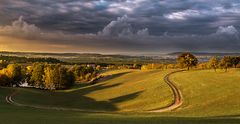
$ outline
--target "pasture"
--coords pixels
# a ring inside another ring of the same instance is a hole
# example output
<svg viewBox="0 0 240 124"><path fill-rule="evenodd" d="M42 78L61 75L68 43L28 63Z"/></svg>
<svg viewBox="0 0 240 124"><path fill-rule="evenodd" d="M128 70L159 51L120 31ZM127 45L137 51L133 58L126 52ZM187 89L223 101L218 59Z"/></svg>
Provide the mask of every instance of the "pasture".
<svg viewBox="0 0 240 124"><path fill-rule="evenodd" d="M240 122L239 116L240 112L239 99L239 78L240 70L236 69L232 69L226 73L219 71L216 73L212 70L197 70L181 72L172 75L170 79L176 84L181 91L183 96L183 104L177 109L172 111L160 113L152 113L147 111L154 109L159 109L172 103L174 101L172 92L168 85L163 80L164 76L175 70L167 70L163 71L159 70L144 71L128 70L117 70L103 73L107 76L98 83L94 85L88 86L77 85L71 89L54 92L33 89L15 88L1 88L0 91L0 123L6 123L11 124L18 123L31 124L56 123L60 124L71 123L82 123L86 124L91 123L117 123L156 123L177 124L181 123L188 124L203 124L207 123L214 124L236 124ZM56 110L48 109L40 109L28 107L24 107L16 106L6 103L5 97L16 91L18 92L13 97L14 101L22 104L31 105L38 105L50 107L78 108L85 111Z"/></svg>

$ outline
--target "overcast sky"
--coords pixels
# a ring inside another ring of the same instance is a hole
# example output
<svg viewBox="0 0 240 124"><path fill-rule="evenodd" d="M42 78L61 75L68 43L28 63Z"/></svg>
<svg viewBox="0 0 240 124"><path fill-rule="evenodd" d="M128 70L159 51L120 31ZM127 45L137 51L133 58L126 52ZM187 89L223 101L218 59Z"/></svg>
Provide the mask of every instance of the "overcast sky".
<svg viewBox="0 0 240 124"><path fill-rule="evenodd" d="M155 53L163 53L179 51L195 51L218 52L240 52L240 0L0 0L0 50L21 51L54 52L88 52L111 53L126 53L130 54Z"/></svg>

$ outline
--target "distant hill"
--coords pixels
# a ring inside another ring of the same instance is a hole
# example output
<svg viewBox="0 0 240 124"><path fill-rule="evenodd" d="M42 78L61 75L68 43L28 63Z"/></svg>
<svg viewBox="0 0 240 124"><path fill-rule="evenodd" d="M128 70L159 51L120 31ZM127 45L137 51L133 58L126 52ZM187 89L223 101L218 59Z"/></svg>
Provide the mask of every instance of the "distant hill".
<svg viewBox="0 0 240 124"><path fill-rule="evenodd" d="M197 56L240 56L240 53L215 53L201 52L190 52L193 54ZM175 52L171 53L167 54L167 55L172 56L176 56L181 54L184 52Z"/></svg>
<svg viewBox="0 0 240 124"><path fill-rule="evenodd" d="M173 58L166 58L155 56L138 56L122 55L118 54L110 55L112 54L106 55L108 54L89 53L45 53L25 52L16 52L0 51L0 55L5 56L13 56L31 58L54 58L64 62L73 63L78 63L85 64L83 63L110 64L136 64L155 63L171 63L175 61Z"/></svg>

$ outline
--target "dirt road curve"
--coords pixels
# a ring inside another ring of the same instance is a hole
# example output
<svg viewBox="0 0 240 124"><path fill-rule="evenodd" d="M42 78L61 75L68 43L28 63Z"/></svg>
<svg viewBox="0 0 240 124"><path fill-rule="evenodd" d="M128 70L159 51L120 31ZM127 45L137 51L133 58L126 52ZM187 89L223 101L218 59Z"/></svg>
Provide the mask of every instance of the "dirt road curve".
<svg viewBox="0 0 240 124"><path fill-rule="evenodd" d="M168 84L172 91L174 96L174 102L168 106L162 108L156 109L149 111L150 112L164 112L171 111L181 106L183 102L183 98L181 92L174 83L170 80L170 76L173 74L184 71L185 70L178 70L180 71L175 71L168 74L164 77L164 81Z"/></svg>
<svg viewBox="0 0 240 124"><path fill-rule="evenodd" d="M52 110L67 111L74 111L85 112L100 113L105 113L108 111L101 111L87 110L75 108L71 108L59 107L53 107L41 105L35 105L23 104L15 102L12 98L13 96L17 94L17 91L12 92L8 97L7 95L5 98L6 102L13 105L23 107L27 107L39 109L45 109Z"/></svg>

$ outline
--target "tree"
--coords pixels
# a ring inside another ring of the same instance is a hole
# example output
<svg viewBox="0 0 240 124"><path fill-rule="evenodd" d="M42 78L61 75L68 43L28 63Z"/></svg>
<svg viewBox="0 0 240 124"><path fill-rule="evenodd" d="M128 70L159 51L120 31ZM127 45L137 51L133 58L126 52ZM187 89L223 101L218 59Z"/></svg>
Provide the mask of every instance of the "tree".
<svg viewBox="0 0 240 124"><path fill-rule="evenodd" d="M47 89L53 90L56 89L55 84L54 78L58 78L59 77L55 77L54 73L53 69L54 71L54 65L46 65L46 67L44 69L44 74L45 72L44 79L44 88Z"/></svg>
<svg viewBox="0 0 240 124"><path fill-rule="evenodd" d="M45 74L44 79L45 79L44 81L44 85L46 89L54 90L57 89L64 89L70 86L75 82L74 75L73 73L69 71L64 67L60 66L62 65L56 64L58 65L47 65L44 70Z"/></svg>
<svg viewBox="0 0 240 124"><path fill-rule="evenodd" d="M178 56L177 61L180 66L180 67L185 68L186 66L188 71L189 70L191 66L192 67L193 67L197 65L198 64L198 60L193 54L189 53L182 53L182 54Z"/></svg>
<svg viewBox="0 0 240 124"><path fill-rule="evenodd" d="M204 62L205 63L199 63L197 66L197 68L202 69L207 69L208 68L208 64Z"/></svg>
<svg viewBox="0 0 240 124"><path fill-rule="evenodd" d="M58 67L56 71L59 71L59 77L60 77L58 82L55 83L59 84L55 87L58 89L64 89L72 85L73 85L74 81L75 82L74 78L74 74L67 70L66 68L62 67Z"/></svg>
<svg viewBox="0 0 240 124"><path fill-rule="evenodd" d="M9 86L10 84L10 79L8 78L9 77L4 74L0 74L0 86Z"/></svg>
<svg viewBox="0 0 240 124"><path fill-rule="evenodd" d="M43 78L45 73L44 72L44 64L39 63L35 63L32 68L32 71L30 79L31 84L36 87L40 87L40 88L44 87L44 82Z"/></svg>
<svg viewBox="0 0 240 124"><path fill-rule="evenodd" d="M1 70L0 71L0 86L8 86L19 85L21 84L23 80L31 83L31 85L37 88L41 88L53 90L58 89L64 89L72 85L75 81L74 74L66 68L65 67L60 65L61 64L46 64L36 63L32 66L28 66L25 68L17 64L11 64L7 66L8 67ZM89 78L94 78L91 76L95 76L96 73L90 73ZM85 71L88 72L89 70Z"/></svg>
<svg viewBox="0 0 240 124"><path fill-rule="evenodd" d="M219 60L215 57L213 57L209 60L208 64L209 68L215 69L214 70L216 73L216 69L217 69L219 64Z"/></svg>
<svg viewBox="0 0 240 124"><path fill-rule="evenodd" d="M96 68L97 71L100 71L101 70L101 66L99 65L97 65Z"/></svg>
<svg viewBox="0 0 240 124"><path fill-rule="evenodd" d="M21 82L24 76L24 74L22 72L22 67L20 65L16 64L9 64L6 69L5 72L6 76L11 80L11 85L19 85Z"/></svg>
<svg viewBox="0 0 240 124"><path fill-rule="evenodd" d="M240 61L240 57L231 57L231 62L234 66L236 69L236 67L239 63Z"/></svg>
<svg viewBox="0 0 240 124"><path fill-rule="evenodd" d="M91 66L82 66L74 65L70 70L74 73L75 79L77 79L79 81L87 81L91 80L91 78L96 76L97 75L97 71Z"/></svg>
<svg viewBox="0 0 240 124"><path fill-rule="evenodd" d="M9 63L5 60L0 60L0 69L6 68L8 64Z"/></svg>
<svg viewBox="0 0 240 124"><path fill-rule="evenodd" d="M231 59L231 57L229 56L225 56L221 59L220 63L220 67L226 70L224 71L227 72L227 69L232 66Z"/></svg>

